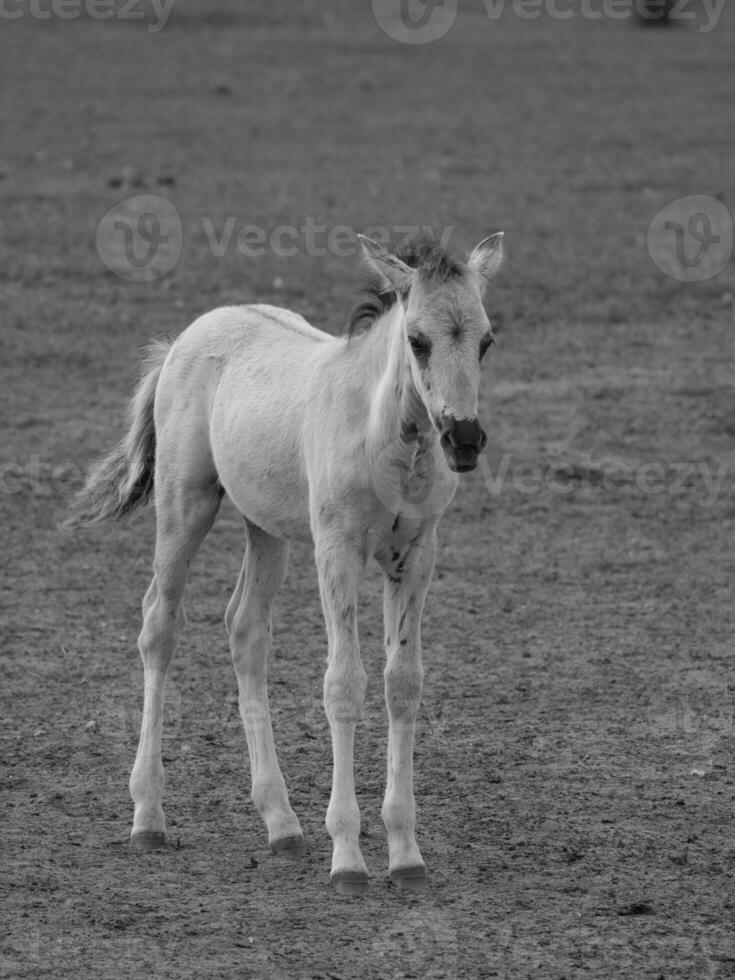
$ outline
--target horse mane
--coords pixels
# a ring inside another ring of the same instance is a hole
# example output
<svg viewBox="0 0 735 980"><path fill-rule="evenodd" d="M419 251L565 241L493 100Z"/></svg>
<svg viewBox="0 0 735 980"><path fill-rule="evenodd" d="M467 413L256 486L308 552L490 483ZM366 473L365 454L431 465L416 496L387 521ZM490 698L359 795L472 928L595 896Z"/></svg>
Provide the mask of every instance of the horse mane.
<svg viewBox="0 0 735 980"><path fill-rule="evenodd" d="M431 233L424 231L405 239L389 251L410 267L418 270L424 281L440 283L463 276L466 267L449 253L445 245ZM375 322L398 302L399 296L395 290L388 288L376 273L371 273L362 285L362 297L353 310L349 318L346 333L351 337L369 330ZM400 298L407 299L407 293Z"/></svg>

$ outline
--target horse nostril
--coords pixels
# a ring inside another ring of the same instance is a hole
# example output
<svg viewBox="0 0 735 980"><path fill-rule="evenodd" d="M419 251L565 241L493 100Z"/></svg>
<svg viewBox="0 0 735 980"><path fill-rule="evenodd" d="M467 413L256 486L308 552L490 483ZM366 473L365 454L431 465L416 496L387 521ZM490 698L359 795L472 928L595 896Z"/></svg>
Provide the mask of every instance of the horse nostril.
<svg viewBox="0 0 735 980"><path fill-rule="evenodd" d="M482 451L487 441L487 436L476 418L459 420L452 418L446 420L440 441L444 447L453 450L473 450L478 453Z"/></svg>
<svg viewBox="0 0 735 980"><path fill-rule="evenodd" d="M453 428L448 428L442 433L440 441L443 446L453 449L457 448L458 444L456 441Z"/></svg>

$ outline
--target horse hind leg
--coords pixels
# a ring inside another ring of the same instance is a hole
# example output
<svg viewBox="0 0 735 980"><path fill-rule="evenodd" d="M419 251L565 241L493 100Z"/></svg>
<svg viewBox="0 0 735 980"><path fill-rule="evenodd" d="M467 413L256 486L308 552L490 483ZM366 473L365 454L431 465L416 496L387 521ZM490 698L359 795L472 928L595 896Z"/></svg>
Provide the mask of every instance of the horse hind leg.
<svg viewBox="0 0 735 980"><path fill-rule="evenodd" d="M157 529L153 579L143 601L143 623L139 638L139 647L144 669L144 704L139 746L130 779L130 791L135 807L131 843L135 849L150 850L166 845L165 820L162 805L164 772L161 755L161 740L166 676L185 618L182 600L190 564L215 519L222 498L214 478L210 482L191 484L184 480L156 482Z"/></svg>
<svg viewBox="0 0 735 980"><path fill-rule="evenodd" d="M252 799L266 825L269 845L274 852L302 853L304 845L301 826L291 807L285 782L279 766L273 736L267 689L267 662L272 643L271 615L273 603L285 576L288 558L288 544L247 522L247 549L237 586L228 607L225 619L238 683L240 712L246 736L251 767Z"/></svg>

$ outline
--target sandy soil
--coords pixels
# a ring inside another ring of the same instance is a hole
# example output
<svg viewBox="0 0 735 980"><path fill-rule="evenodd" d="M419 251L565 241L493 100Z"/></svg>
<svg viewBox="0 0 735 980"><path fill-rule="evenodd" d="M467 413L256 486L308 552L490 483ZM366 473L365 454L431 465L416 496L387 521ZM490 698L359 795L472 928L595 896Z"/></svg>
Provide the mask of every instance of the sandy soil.
<svg viewBox="0 0 735 980"><path fill-rule="evenodd" d="M735 976L733 599L735 500L732 262L720 277L695 288L662 277L645 252L645 226L661 205L682 193L732 193L733 129L720 124L730 107L732 27L707 35L683 27L662 37L624 23L504 23L493 34L478 10L468 10L446 40L413 53L382 36L365 12L253 5L247 16L220 2L205 16L184 2L166 30L150 38L137 24L4 24L0 56L17 97L4 102L0 399L6 431L0 496L3 698L2 976L16 978L445 978L697 980ZM137 743L142 677L135 641L152 552L152 513L119 527L68 537L56 528L87 464L116 439L140 344L222 301L276 300L335 330L347 316L353 259L212 256L196 216L232 214L273 225L315 215L326 224L416 221L456 224L466 245L501 224L508 234L509 265L489 303L501 331L483 382L482 414L491 439L483 470L468 476L441 527L439 559L424 623L426 678L416 757L420 840L432 879L425 895L404 894L390 884L380 815L385 753L379 578L370 577L360 618L370 686L356 757L365 852L373 877L365 900L340 898L328 887L329 841L323 825L332 761L320 699L326 643L310 550L296 546L278 609L271 688L280 759L309 844L301 861L272 857L248 795L247 758L221 619L242 558L237 514L226 505L193 570L187 604L190 620L169 683L164 749L171 848L148 856L130 852L127 780ZM103 214L127 193L133 163L146 189L170 197L184 217L186 247L176 271L152 284L130 284L105 271L94 249L95 229Z"/></svg>

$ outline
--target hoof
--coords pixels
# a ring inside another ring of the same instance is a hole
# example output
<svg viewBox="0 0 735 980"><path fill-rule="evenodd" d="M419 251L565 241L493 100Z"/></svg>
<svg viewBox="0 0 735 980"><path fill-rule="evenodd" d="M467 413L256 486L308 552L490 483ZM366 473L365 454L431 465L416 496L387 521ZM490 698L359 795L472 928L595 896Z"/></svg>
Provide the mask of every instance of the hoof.
<svg viewBox="0 0 735 980"><path fill-rule="evenodd" d="M148 852L167 847L167 840L165 832L155 831L140 831L131 836L130 843L133 850L144 852Z"/></svg>
<svg viewBox="0 0 735 980"><path fill-rule="evenodd" d="M306 850L305 844L303 836L293 835L276 840L270 843L270 847L273 854L291 857L299 857L304 855Z"/></svg>
<svg viewBox="0 0 735 980"><path fill-rule="evenodd" d="M358 871L339 871L331 875L331 882L338 894L349 896L362 896L366 894L368 887L368 876L366 872Z"/></svg>
<svg viewBox="0 0 735 980"><path fill-rule="evenodd" d="M400 868L390 871L390 876L393 883L399 887L406 890L416 892L424 891L427 887L428 883L426 868L422 865Z"/></svg>

